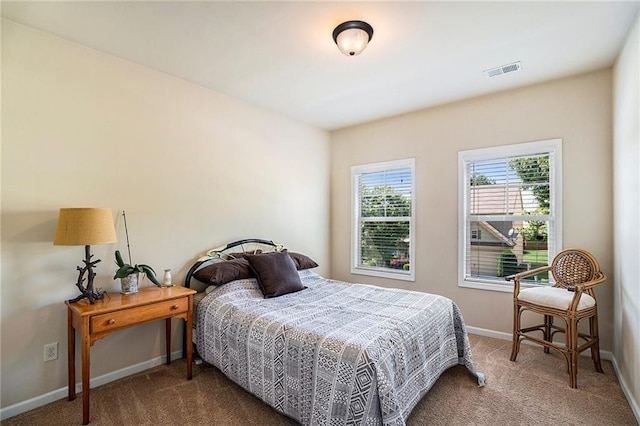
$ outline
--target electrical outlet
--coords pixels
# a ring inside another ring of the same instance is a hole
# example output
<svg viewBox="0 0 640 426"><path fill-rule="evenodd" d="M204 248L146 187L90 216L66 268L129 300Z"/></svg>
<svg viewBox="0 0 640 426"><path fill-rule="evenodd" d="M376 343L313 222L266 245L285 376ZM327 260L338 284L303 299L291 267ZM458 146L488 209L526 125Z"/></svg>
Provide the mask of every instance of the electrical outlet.
<svg viewBox="0 0 640 426"><path fill-rule="evenodd" d="M58 359L58 342L53 343L44 345L44 362Z"/></svg>

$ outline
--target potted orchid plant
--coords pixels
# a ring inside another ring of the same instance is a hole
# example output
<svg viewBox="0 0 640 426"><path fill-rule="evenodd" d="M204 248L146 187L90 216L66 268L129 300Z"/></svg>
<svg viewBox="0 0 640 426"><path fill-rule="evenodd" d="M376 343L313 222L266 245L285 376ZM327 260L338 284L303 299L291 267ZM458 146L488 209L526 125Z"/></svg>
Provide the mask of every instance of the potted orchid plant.
<svg viewBox="0 0 640 426"><path fill-rule="evenodd" d="M119 250L115 250L115 262L118 268L114 275L113 279L119 278L121 281L121 293L126 294L136 293L138 290L139 277L140 273L145 274L151 282L158 286L161 286L160 282L157 280L154 269L150 266L146 264L131 264L131 254L129 250L129 263L125 263ZM127 247L129 248L129 239L125 212L123 211L124 222L127 241Z"/></svg>
<svg viewBox="0 0 640 426"><path fill-rule="evenodd" d="M140 273L144 273L154 285L161 286L160 282L156 278L154 269L148 265L144 264L137 264L133 265L124 262L118 249L115 252L115 257L118 268L113 278L120 278L121 281L122 293L127 294L138 292L137 291Z"/></svg>

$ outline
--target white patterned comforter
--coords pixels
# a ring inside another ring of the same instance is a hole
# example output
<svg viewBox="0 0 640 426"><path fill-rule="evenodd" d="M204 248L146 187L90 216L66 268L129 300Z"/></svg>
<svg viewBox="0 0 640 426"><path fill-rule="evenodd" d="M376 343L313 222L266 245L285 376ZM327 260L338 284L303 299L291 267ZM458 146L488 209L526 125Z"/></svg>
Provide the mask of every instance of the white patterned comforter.
<svg viewBox="0 0 640 426"><path fill-rule="evenodd" d="M414 407L445 370L461 363L482 383L483 375L475 371L463 319L456 305L449 299L436 295L328 280L310 271L300 271L302 282L307 288L299 292L265 300L255 279L238 280L219 287L201 301L198 306L196 337L197 350L204 360L214 365L234 381L279 411L306 425L403 425Z"/></svg>

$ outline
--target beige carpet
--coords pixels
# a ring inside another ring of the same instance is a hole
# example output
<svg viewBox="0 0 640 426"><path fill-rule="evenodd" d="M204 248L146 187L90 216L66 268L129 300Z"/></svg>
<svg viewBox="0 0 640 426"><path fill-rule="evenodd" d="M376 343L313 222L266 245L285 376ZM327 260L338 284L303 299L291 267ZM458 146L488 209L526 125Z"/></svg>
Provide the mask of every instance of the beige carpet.
<svg viewBox="0 0 640 426"><path fill-rule="evenodd" d="M516 363L509 362L510 342L478 336L470 336L474 360L478 369L486 374L488 384L483 388L479 388L463 367L455 367L445 372L430 391L416 407L408 420L410 425L637 425L636 421L619 385L610 362L603 361L605 374L595 373L590 357L580 357L577 389L570 389L562 358L555 354L544 354L540 347L524 345ZM230 381L212 366L195 366L193 381L187 381L184 360L177 360L170 366L162 366L107 384L91 391L91 425L296 425L294 421L278 413ZM70 403L64 399L6 420L2 425L66 425L81 424L82 416L81 397Z"/></svg>

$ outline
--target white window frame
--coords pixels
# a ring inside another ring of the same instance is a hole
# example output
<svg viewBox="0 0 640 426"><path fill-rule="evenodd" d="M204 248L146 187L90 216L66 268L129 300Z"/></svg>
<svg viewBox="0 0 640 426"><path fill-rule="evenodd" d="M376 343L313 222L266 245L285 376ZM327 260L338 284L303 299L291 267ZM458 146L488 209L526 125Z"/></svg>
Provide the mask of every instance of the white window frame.
<svg viewBox="0 0 640 426"><path fill-rule="evenodd" d="M553 232L548 236L549 244L549 261L562 249L562 138L502 146L462 151L458 153L458 243L458 286L463 287L512 293L513 289L513 282L466 277L466 242L471 240L471 235L467 235L468 230L466 213L467 209L467 191L470 178L467 172L467 164L472 162L485 160L498 159L513 156L522 156L548 153L553 159L550 163L550 203L553 219ZM525 286L532 286L536 284L525 284Z"/></svg>
<svg viewBox="0 0 640 426"><path fill-rule="evenodd" d="M352 208L351 213L352 221L351 244L351 273L355 274L408 281L415 281L416 262L415 251L415 208L416 204L415 200L416 196L415 185L415 158L406 159L360 165L351 166L351 192ZM359 265L360 253L360 210L358 186L358 177L365 173L373 173L408 168L411 170L411 203L410 234L409 255L411 268L407 271L400 269L396 270L391 268L367 267Z"/></svg>

